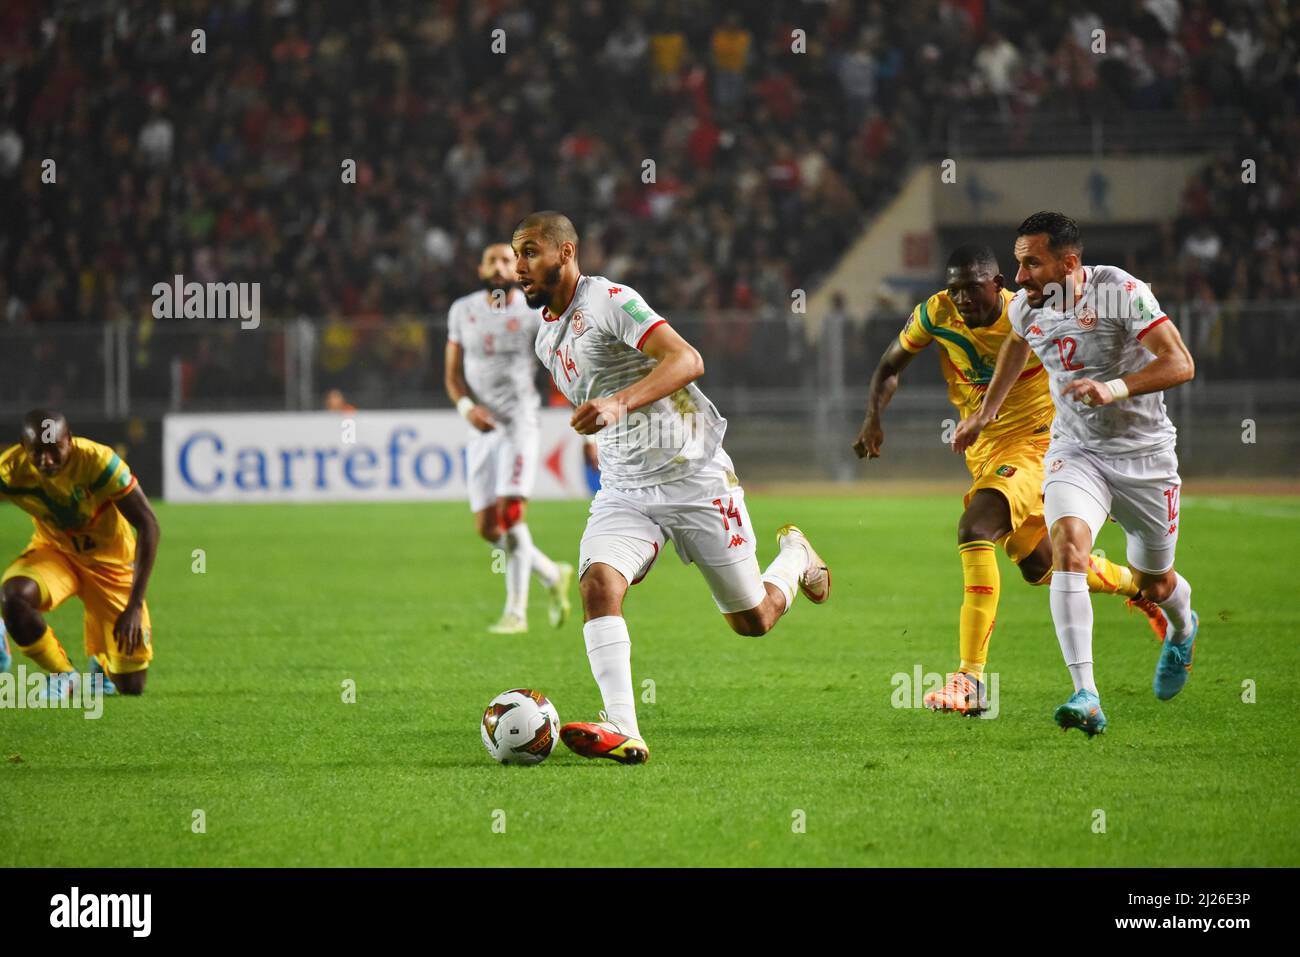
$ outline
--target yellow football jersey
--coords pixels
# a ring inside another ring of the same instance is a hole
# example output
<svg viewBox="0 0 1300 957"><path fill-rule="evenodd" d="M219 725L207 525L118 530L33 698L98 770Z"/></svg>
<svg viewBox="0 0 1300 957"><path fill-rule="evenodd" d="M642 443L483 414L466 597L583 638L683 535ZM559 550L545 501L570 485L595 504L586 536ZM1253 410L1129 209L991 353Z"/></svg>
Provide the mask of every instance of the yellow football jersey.
<svg viewBox="0 0 1300 957"><path fill-rule="evenodd" d="M14 445L0 452L0 498L6 498L31 515L35 529L31 545L51 545L83 564L110 563L128 565L134 561L135 530L111 503L130 493L136 486L136 481L125 462L109 447L81 437L72 437L72 451L62 471L52 478L45 478L29 459L22 445Z"/></svg>
<svg viewBox="0 0 1300 957"><path fill-rule="evenodd" d="M979 409L992 376L998 352L1011 329L1007 308L1014 295L1008 290L1001 291L1002 313L992 325L974 329L965 323L945 290L917 305L899 337L899 343L907 352L918 353L935 340L940 344L940 365L948 386L948 398L964 419ZM1047 433L1055 415L1047 377L1037 356L1031 353L1024 371L1011 389L995 421L981 433L980 439L968 454L988 442L1017 434Z"/></svg>

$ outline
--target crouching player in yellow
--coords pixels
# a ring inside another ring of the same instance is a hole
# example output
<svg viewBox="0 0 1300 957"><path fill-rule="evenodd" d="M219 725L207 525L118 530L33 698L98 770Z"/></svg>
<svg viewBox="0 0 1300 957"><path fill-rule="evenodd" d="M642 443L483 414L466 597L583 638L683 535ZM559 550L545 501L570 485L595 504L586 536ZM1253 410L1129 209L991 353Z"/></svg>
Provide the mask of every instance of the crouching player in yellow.
<svg viewBox="0 0 1300 957"><path fill-rule="evenodd" d="M1052 554L1042 511L1043 459L1049 443L1054 410L1047 377L1037 359L1032 357L992 424L964 454L973 483L964 498L965 509L958 524L958 551L964 575L964 596L959 619L960 668L942 689L928 693L922 701L930 709L974 715L988 708L983 677L999 600L1000 578L995 554L999 543L1027 582L1041 586L1051 582ZM979 409L993 371L998 351L1011 328L1007 310L1013 294L1006 289L993 251L984 245L964 245L955 250L947 263L947 287L916 306L899 338L885 351L872 378L865 421L853 448L859 458L879 458L884 437L880 417L898 387L900 372L934 340L940 345L939 359L951 402L963 419ZM1153 629L1163 638L1166 623L1157 604L1137 599L1138 589L1131 570L1094 554L1088 564L1089 591L1122 595L1147 615Z"/></svg>
<svg viewBox="0 0 1300 957"><path fill-rule="evenodd" d="M0 592L5 629L19 651L52 675L50 692L61 695L71 694L75 671L67 654L42 615L76 594L84 604L84 641L92 678L108 693L142 694L153 653L145 592L157 551L160 532L154 511L124 461L108 447L70 434L66 419L57 412L36 409L23 417L21 443L0 451L0 499L8 499L32 516L35 531L24 552L4 571Z"/></svg>

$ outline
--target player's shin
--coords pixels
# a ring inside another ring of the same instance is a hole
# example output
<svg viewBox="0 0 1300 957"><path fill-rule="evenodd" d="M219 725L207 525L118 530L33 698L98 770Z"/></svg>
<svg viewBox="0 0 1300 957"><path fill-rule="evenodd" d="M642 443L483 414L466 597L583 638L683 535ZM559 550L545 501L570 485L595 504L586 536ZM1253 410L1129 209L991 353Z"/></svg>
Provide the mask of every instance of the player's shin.
<svg viewBox="0 0 1300 957"><path fill-rule="evenodd" d="M781 612L783 615L791 607L798 589L798 583L808 564L807 552L799 545L791 543L784 545L779 549L778 554L769 565L762 575L762 582L774 585L784 597L785 605Z"/></svg>
<svg viewBox="0 0 1300 957"><path fill-rule="evenodd" d="M559 577L558 565L534 545L529 528L525 523L520 523L511 530L517 532L521 550L526 550L529 557L530 569L535 574L545 587L549 588L555 585Z"/></svg>
<svg viewBox="0 0 1300 957"><path fill-rule="evenodd" d="M526 525L521 522L510 527L506 533L508 611L522 617L526 617L533 548L531 535Z"/></svg>
<svg viewBox="0 0 1300 957"><path fill-rule="evenodd" d="M608 720L615 724L624 734L640 737L635 710L635 703L630 664L630 638L625 620L620 616L604 616L585 622L583 630L585 643L592 672L601 693Z"/></svg>
<svg viewBox="0 0 1300 957"><path fill-rule="evenodd" d="M1072 677L1076 692L1082 689L1096 693L1097 689L1094 681L1092 647L1093 612L1086 573L1061 571L1054 572L1050 587L1050 604L1052 617L1063 656Z"/></svg>
<svg viewBox="0 0 1300 957"><path fill-rule="evenodd" d="M959 617L960 671L981 678L987 661L989 640L994 626L1000 595L1000 576L996 559L996 546L992 541L979 540L958 545L963 572L964 586L963 600Z"/></svg>
<svg viewBox="0 0 1300 957"><path fill-rule="evenodd" d="M1173 641L1183 641L1192 632L1193 620L1191 604L1191 589L1189 583L1180 575L1175 572L1175 586L1165 601L1159 603L1160 608L1164 611L1174 630Z"/></svg>
<svg viewBox="0 0 1300 957"><path fill-rule="evenodd" d="M46 671L52 673L66 673L74 670L66 652L55 636L52 628L47 627L43 634L34 642L25 646L19 646L25 655Z"/></svg>

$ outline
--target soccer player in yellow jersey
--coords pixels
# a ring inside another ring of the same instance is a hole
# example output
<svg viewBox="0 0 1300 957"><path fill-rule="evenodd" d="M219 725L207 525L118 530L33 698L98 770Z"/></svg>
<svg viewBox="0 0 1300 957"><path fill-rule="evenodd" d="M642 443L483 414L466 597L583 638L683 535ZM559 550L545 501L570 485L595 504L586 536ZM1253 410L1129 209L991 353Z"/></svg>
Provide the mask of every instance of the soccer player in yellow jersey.
<svg viewBox="0 0 1300 957"><path fill-rule="evenodd" d="M1043 516L1043 458L1049 443L1054 408L1044 368L1033 358L1013 386L996 419L964 454L973 481L964 498L965 509L958 523L958 551L964 575L964 594L959 619L960 666L943 688L926 694L923 704L934 710L976 714L988 708L983 677L1001 589L995 551L1000 544L1027 582L1041 586L1051 581L1052 556ZM1006 309L1014 295L1006 289L993 251L984 245L964 245L954 251L947 264L947 288L917 305L898 339L885 351L872 378L865 421L853 447L859 458L879 458L884 436L880 417L897 389L901 371L933 341L940 347L939 358L950 400L963 419L978 410L993 373L997 354L1011 327ZM1089 561L1088 584L1091 591L1123 595L1147 615L1159 635L1164 636L1163 615L1154 603L1133 601L1139 593L1131 570L1095 554Z"/></svg>
<svg viewBox="0 0 1300 957"><path fill-rule="evenodd" d="M51 685L60 686L59 675L68 675L58 693L69 693L74 667L41 613L54 609L72 595L80 596L84 606L84 641L94 681L109 680L119 693L141 694L153 654L145 592L158 548L159 526L149 502L127 466L111 448L71 434L66 419L56 411L34 410L23 418L20 443L0 451L0 499L8 499L33 517L34 533L23 553L5 570L0 587L4 624L19 650L54 677Z"/></svg>

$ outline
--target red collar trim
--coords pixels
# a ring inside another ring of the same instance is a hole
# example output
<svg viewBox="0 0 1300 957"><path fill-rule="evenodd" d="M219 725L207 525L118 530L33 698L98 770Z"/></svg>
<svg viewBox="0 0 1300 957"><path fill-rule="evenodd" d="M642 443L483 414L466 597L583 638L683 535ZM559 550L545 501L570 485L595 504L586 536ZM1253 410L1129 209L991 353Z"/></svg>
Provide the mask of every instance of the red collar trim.
<svg viewBox="0 0 1300 957"><path fill-rule="evenodd" d="M575 285L569 301L559 315L555 315L551 314L547 306L542 306L542 316L545 321L549 322L556 321L566 313L572 304L575 298L579 287L585 278L581 274L578 281Z"/></svg>

